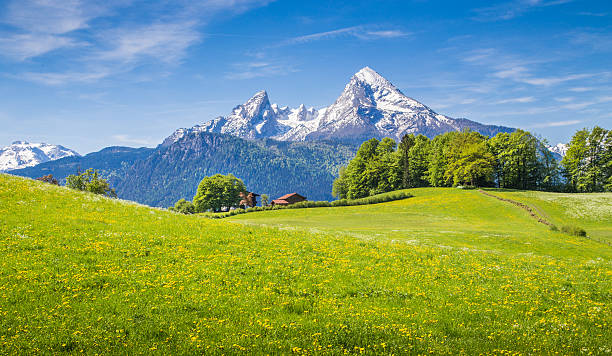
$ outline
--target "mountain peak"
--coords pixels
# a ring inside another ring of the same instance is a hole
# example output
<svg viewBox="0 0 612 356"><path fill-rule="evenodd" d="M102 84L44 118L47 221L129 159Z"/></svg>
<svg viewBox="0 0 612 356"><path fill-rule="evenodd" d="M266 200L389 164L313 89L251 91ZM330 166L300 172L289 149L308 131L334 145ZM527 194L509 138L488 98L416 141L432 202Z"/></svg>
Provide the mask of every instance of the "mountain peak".
<svg viewBox="0 0 612 356"><path fill-rule="evenodd" d="M0 172L33 166L48 161L70 156L80 156L76 152L59 145L54 145L42 143L30 143L20 140L14 141L11 145L4 148L0 147Z"/></svg>
<svg viewBox="0 0 612 356"><path fill-rule="evenodd" d="M391 83L381 75L377 72L368 66L366 66L356 73L353 78L359 81L378 87L390 87L395 88L392 83Z"/></svg>

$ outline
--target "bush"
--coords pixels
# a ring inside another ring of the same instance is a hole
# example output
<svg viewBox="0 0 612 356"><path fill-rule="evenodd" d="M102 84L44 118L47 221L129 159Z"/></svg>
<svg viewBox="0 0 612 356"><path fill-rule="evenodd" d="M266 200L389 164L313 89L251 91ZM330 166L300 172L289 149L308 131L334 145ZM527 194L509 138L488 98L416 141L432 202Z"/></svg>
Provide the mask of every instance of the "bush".
<svg viewBox="0 0 612 356"><path fill-rule="evenodd" d="M191 214L195 213L195 207L192 202L188 201L187 202L185 199L181 199L175 203L174 207L171 207L169 210L184 214Z"/></svg>
<svg viewBox="0 0 612 356"><path fill-rule="evenodd" d="M565 225L561 227L561 231L564 233L575 236L587 237L587 234L585 230L581 228L576 226Z"/></svg>
<svg viewBox="0 0 612 356"><path fill-rule="evenodd" d="M91 168L82 173L78 173L75 175L69 175L66 179L66 186L72 189L91 192L96 194L105 195L111 197L117 197L115 190L111 188L108 182L100 176L97 170Z"/></svg>
<svg viewBox="0 0 612 356"><path fill-rule="evenodd" d="M549 229L552 231L559 231L558 227L555 225L551 225L553 224L549 225Z"/></svg>

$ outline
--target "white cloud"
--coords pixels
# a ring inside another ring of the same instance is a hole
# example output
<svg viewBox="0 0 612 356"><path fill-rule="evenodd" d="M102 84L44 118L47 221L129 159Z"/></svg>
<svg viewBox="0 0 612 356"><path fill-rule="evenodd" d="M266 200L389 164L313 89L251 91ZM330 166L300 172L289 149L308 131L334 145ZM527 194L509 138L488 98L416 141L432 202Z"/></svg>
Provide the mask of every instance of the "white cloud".
<svg viewBox="0 0 612 356"><path fill-rule="evenodd" d="M108 14L112 6L112 1L103 2L82 0L13 0L7 6L5 16L2 17L2 22L32 33L51 34L64 34L87 27L90 20Z"/></svg>
<svg viewBox="0 0 612 356"><path fill-rule="evenodd" d="M73 47L79 45L79 43L73 39L67 37L47 34L31 34L18 34L6 36L5 38L0 38L0 51L5 56L20 61L39 56L57 49L68 47Z"/></svg>
<svg viewBox="0 0 612 356"><path fill-rule="evenodd" d="M517 80L529 84L536 85L549 86L559 84L564 82L587 78L595 76L597 74L574 74L570 75L554 77L529 78L524 78Z"/></svg>
<svg viewBox="0 0 612 356"><path fill-rule="evenodd" d="M37 83L54 86L57 85L62 85L68 83L88 83L95 82L108 76L113 73L111 71L102 69L88 72L66 72L62 73L46 72L26 72L16 77L26 80Z"/></svg>
<svg viewBox="0 0 612 356"><path fill-rule="evenodd" d="M575 100L575 98L573 97L562 97L558 98L554 98L555 101L562 102L570 102Z"/></svg>
<svg viewBox="0 0 612 356"><path fill-rule="evenodd" d="M535 124L530 126L532 128L544 128L553 127L570 126L578 124L582 122L581 120L566 120L568 121L563 121L547 122L539 124Z"/></svg>
<svg viewBox="0 0 612 356"><path fill-rule="evenodd" d="M74 82L84 83L93 82L116 74L128 72L152 60L167 65L179 65L186 55L188 48L199 42L203 36L198 30L211 18L220 14L227 16L246 11L254 7L267 5L273 0L207 0L196 2L187 2L151 4L147 2L138 2L142 24L136 25L131 17L116 16L118 7L131 7L133 0L109 0L102 2L91 0L13 0L7 5L5 14L0 16L0 22L9 25L6 30L0 32L0 55L19 61L35 58L53 51L65 56L61 62L62 69L55 72L39 72L29 71L19 74L6 74L13 77L48 85L58 85ZM67 56L59 50L78 47L78 53ZM168 75L167 68L161 67L157 75ZM102 17L110 17L112 21L93 21Z"/></svg>
<svg viewBox="0 0 612 356"><path fill-rule="evenodd" d="M569 91L576 92L585 92L595 90L595 88L593 87L573 87L575 88L570 88Z"/></svg>
<svg viewBox="0 0 612 356"><path fill-rule="evenodd" d="M523 97L513 98L501 100L496 102L496 104L518 103L530 103L535 101L536 100L533 96L529 96L527 97Z"/></svg>
<svg viewBox="0 0 612 356"><path fill-rule="evenodd" d="M566 109L577 110L579 110L584 109L590 106L591 106L604 103L612 102L612 96L606 96L602 97L598 97L592 100L583 102L578 102L561 106Z"/></svg>
<svg viewBox="0 0 612 356"><path fill-rule="evenodd" d="M293 66L279 63L259 62L251 62L249 63L238 63L234 64L235 71L226 74L226 79L239 80L250 79L259 77L278 76L285 75L297 71Z"/></svg>
<svg viewBox="0 0 612 356"><path fill-rule="evenodd" d="M278 44L277 46L282 46L298 44L327 39L342 37L353 37L365 40L372 40L384 38L393 38L406 37L411 35L411 33L405 32L398 30L375 30L363 25L355 26L328 31L299 36L288 39Z"/></svg>
<svg viewBox="0 0 612 356"><path fill-rule="evenodd" d="M473 19L480 21L510 20L536 8L546 7L565 4L574 1L572 0L515 0L488 7L476 9L473 11L478 15Z"/></svg>
<svg viewBox="0 0 612 356"><path fill-rule="evenodd" d="M101 42L111 46L111 48L95 52L92 57L98 60L107 61L115 61L127 63L137 61L145 57L151 57L167 63L175 63L181 60L185 55L186 49L200 40L200 35L195 28L196 22L179 22L175 23L160 23L130 28L115 29L100 34Z"/></svg>

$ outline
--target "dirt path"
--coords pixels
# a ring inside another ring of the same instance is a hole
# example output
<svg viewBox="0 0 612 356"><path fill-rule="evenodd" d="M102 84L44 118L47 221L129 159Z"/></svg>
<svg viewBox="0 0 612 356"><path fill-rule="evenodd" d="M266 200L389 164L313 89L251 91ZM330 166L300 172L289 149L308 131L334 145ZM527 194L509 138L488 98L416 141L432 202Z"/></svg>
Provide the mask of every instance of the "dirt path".
<svg viewBox="0 0 612 356"><path fill-rule="evenodd" d="M479 190L479 192L487 196L489 196L499 200L513 204L525 210L535 219L539 222L548 226L552 226L553 224L536 213L533 208L523 203L510 199L500 197L487 192L483 190Z"/></svg>

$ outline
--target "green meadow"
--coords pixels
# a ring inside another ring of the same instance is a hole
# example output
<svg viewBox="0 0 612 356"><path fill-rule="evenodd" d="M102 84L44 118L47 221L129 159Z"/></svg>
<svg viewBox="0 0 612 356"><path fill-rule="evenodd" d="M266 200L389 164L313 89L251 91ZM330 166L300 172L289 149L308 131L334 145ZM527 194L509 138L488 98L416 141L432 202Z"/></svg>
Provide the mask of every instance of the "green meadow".
<svg viewBox="0 0 612 356"><path fill-rule="evenodd" d="M612 241L612 194L562 194L489 190L493 194L524 202L557 225L572 224L586 229L588 237L569 236L549 229L520 208L472 190L432 188L410 190L413 198L368 206L276 210L250 213L215 220L196 215L183 215L7 175L0 175L0 354L62 353L111 354L429 354L604 354L612 352L612 247L605 241Z"/></svg>

